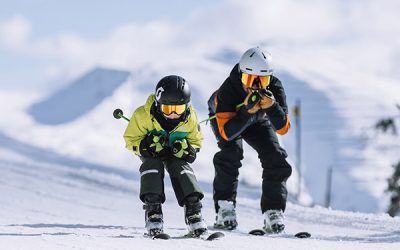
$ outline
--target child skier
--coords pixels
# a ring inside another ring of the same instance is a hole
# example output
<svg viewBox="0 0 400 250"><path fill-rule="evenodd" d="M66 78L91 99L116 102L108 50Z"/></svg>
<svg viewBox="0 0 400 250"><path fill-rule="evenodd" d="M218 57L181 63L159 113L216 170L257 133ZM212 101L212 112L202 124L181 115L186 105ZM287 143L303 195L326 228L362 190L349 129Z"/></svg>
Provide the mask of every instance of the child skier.
<svg viewBox="0 0 400 250"><path fill-rule="evenodd" d="M185 221L191 235L198 236L207 231L207 227L202 217L201 210L202 205L200 201L204 196L199 186L192 169L189 164L194 162L203 140L198 124L197 114L190 103L190 88L184 78L174 75L170 75L161 79L156 86L155 94L151 94L144 105L136 109L124 134L127 149L133 151L142 161L140 168L141 179L140 184L140 199L144 204L146 229L151 237L163 232L163 221L162 204L165 200L164 187L164 167L168 171L176 197L180 206L184 206Z"/></svg>

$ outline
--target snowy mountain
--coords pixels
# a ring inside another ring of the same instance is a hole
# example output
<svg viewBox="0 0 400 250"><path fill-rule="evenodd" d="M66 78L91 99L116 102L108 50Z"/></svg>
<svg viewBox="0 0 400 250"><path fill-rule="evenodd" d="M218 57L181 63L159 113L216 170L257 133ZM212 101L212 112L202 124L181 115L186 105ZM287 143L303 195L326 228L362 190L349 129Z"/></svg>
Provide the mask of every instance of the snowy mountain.
<svg viewBox="0 0 400 250"><path fill-rule="evenodd" d="M36 121L43 124L56 125L73 121L96 107L102 100L112 95L115 89L119 87L122 83L126 82L129 76L129 72L97 68L94 69L83 77L73 82L64 88L51 95L46 99L32 105L29 112Z"/></svg>

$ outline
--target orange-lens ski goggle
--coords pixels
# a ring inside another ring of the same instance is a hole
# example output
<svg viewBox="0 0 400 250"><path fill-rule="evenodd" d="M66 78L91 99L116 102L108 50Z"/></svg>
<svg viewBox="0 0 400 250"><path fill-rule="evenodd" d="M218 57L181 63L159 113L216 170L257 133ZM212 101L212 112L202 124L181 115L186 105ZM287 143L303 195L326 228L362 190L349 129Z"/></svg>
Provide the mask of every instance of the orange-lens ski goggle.
<svg viewBox="0 0 400 250"><path fill-rule="evenodd" d="M246 73L243 72L242 75L241 80L244 85L249 88L252 88L257 78L259 82L259 88L263 88L264 89L269 85L270 81L270 75L264 76L253 75Z"/></svg>
<svg viewBox="0 0 400 250"><path fill-rule="evenodd" d="M175 105L165 104L161 104L160 109L165 115L169 115L173 113L174 112L179 115L183 114L185 112L186 108L186 104Z"/></svg>

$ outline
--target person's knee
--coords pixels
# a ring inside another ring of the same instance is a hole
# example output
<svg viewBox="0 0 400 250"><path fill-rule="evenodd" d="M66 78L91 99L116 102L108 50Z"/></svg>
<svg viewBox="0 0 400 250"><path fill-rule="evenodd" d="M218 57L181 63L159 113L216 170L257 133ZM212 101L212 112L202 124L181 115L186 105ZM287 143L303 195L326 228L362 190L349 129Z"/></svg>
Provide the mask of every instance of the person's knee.
<svg viewBox="0 0 400 250"><path fill-rule="evenodd" d="M270 152L266 152L266 153L260 156L261 161L263 169L263 176L262 174L263 179L277 181L286 181L290 177L292 173L292 169L291 165L287 162L286 158L287 156L286 152L283 148L282 150L274 150Z"/></svg>
<svg viewBox="0 0 400 250"><path fill-rule="evenodd" d="M265 148L260 152L259 153L259 157L262 164L277 165L283 165L286 161L287 156L288 156L285 150L282 148L276 149L278 148Z"/></svg>
<svg viewBox="0 0 400 250"><path fill-rule="evenodd" d="M161 173L163 171L164 165L162 160L157 158L146 158L141 161L143 161L141 165L139 170L141 173L145 171L151 170L153 171L157 171Z"/></svg>
<svg viewBox="0 0 400 250"><path fill-rule="evenodd" d="M222 161L235 162L243 160L243 149L235 147L232 147L228 148L222 149L214 155L214 161Z"/></svg>
<svg viewBox="0 0 400 250"><path fill-rule="evenodd" d="M283 166L272 168L264 168L262 176L264 180L275 181L280 182L285 181L290 177L292 173L292 169L290 165L288 163L286 166L286 164Z"/></svg>
<svg viewBox="0 0 400 250"><path fill-rule="evenodd" d="M184 173L185 174L190 174L194 175L194 173L188 162L182 159L177 158L172 162L170 162L167 166L167 170L171 178L175 178L178 179L182 177Z"/></svg>

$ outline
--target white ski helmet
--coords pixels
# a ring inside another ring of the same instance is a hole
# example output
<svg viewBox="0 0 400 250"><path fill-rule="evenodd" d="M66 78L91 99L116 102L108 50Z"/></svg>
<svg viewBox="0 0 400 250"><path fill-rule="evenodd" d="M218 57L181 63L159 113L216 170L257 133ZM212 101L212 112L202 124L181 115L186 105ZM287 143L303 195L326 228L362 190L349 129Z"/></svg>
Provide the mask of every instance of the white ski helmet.
<svg viewBox="0 0 400 250"><path fill-rule="evenodd" d="M272 58L271 54L267 52L263 52L259 47L254 47L256 48L251 48L246 51L242 56L239 62L239 67L240 71L248 74L261 76L265 76L272 75L273 73L273 68L271 63L272 59Z"/></svg>

